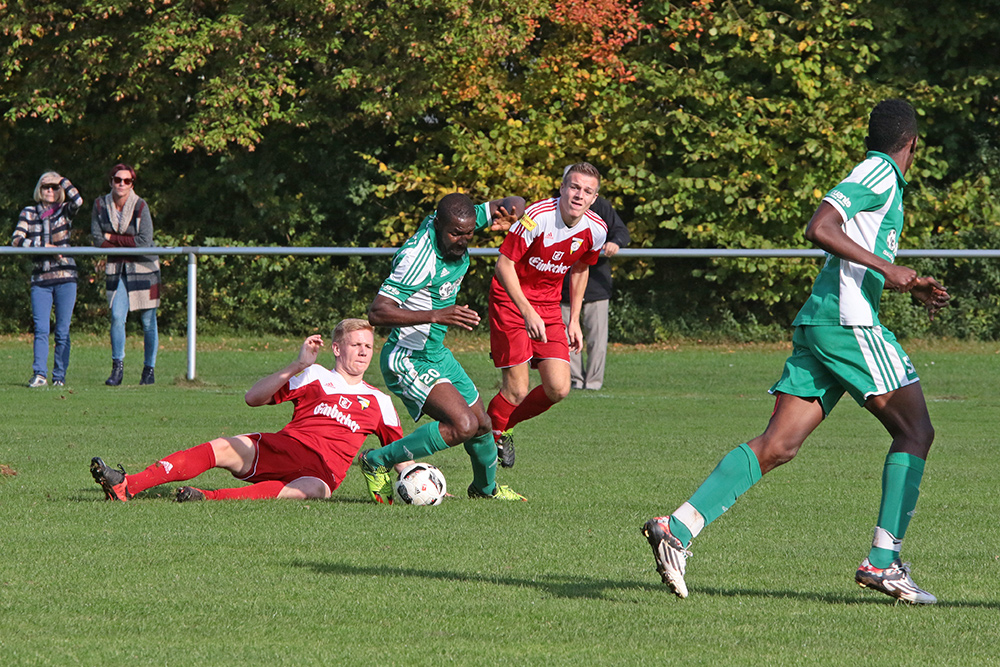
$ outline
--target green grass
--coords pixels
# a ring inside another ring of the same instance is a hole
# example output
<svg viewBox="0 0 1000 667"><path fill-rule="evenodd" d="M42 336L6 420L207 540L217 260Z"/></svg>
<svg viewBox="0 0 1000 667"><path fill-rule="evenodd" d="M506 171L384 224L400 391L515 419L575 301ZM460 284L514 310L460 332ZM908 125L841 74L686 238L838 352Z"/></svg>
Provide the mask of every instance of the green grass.
<svg viewBox="0 0 1000 667"><path fill-rule="evenodd" d="M433 456L457 497L434 509L368 503L361 475L354 469L331 501L272 501L175 504L168 488L153 489L128 504L105 502L87 467L93 455L136 472L163 455L226 434L281 428L291 414L290 406L250 409L241 400L249 384L293 359L300 341L202 340L196 382L185 382L184 341L164 339L154 387L137 387L142 351L129 346L125 387L106 388L110 354L103 339L80 337L75 344L67 389L28 390L31 345L26 337L0 339L0 460L17 474L0 477L0 664L9 665L179 664L512 665L641 664L996 664L1000 616L1000 537L997 496L996 417L1000 408L1000 355L994 345L908 344L922 379L938 434L903 554L913 564L915 581L941 599L936 607L912 608L856 586L852 577L870 542L888 439L873 417L846 398L791 463L769 475L696 540L688 571L689 599L677 600L660 582L639 527L650 516L668 513L685 500L725 452L762 430L772 405L766 391L779 372L787 350L773 346L613 350L606 387L600 392L577 392L543 416L517 428L518 464L500 479L528 497L529 503L491 503L463 498L472 473L461 447ZM458 354L488 401L499 377L474 340ZM199 482L212 488L236 484L228 474L210 470Z"/></svg>

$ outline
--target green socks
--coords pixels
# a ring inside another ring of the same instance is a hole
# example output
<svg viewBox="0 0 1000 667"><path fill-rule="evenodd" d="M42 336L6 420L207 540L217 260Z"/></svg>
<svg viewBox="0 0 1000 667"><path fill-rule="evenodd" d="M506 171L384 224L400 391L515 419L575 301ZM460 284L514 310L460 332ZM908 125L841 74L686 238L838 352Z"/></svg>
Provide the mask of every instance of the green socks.
<svg viewBox="0 0 1000 667"><path fill-rule="evenodd" d="M448 448L440 433L439 422L430 422L418 428L409 435L385 446L368 453L366 458L371 465L389 468L400 462L425 458L434 453ZM497 451L492 431L481 436L473 438L463 444L472 462L474 486L484 493L491 494L495 489L495 480L497 460Z"/></svg>
<svg viewBox="0 0 1000 667"><path fill-rule="evenodd" d="M762 475L757 457L745 442L728 453L686 503L671 515L669 523L670 532L687 547L692 539L707 525L719 517L744 493L760 479Z"/></svg>
<svg viewBox="0 0 1000 667"><path fill-rule="evenodd" d="M464 443L465 450L469 455L472 463L473 475L473 484L477 489L486 494L491 495L495 489L495 480L497 461L497 449L492 432L488 432L481 436L472 438Z"/></svg>
<svg viewBox="0 0 1000 667"><path fill-rule="evenodd" d="M886 568L898 557L902 541L919 497L919 488L926 461L910 454L898 452L888 454L884 465L882 481L882 495L878 519L872 546L868 556L870 563L877 568Z"/></svg>
<svg viewBox="0 0 1000 667"><path fill-rule="evenodd" d="M366 458L373 465L389 468L398 463L410 460L418 460L429 456L434 453L448 448L440 433L439 422L434 421L423 425L418 428L409 435L385 446L369 452Z"/></svg>

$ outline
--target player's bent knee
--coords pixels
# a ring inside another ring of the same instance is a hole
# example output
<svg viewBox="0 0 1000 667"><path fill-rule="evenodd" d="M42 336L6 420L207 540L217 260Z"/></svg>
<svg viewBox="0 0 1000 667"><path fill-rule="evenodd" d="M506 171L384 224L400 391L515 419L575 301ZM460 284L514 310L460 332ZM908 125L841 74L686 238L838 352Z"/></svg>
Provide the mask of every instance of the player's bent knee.
<svg viewBox="0 0 1000 667"><path fill-rule="evenodd" d="M277 496L280 499L295 499L299 500L312 499L323 499L328 498L332 495L332 491L324 481L315 477L308 476L306 477L301 477L284 486Z"/></svg>

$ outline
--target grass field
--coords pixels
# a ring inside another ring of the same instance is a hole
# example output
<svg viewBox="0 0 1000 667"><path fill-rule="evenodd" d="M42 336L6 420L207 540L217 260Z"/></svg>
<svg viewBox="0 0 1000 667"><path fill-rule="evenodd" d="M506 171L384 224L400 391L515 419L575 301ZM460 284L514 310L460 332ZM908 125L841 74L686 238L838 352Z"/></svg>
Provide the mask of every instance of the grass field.
<svg viewBox="0 0 1000 667"><path fill-rule="evenodd" d="M381 506L368 502L362 477L356 468L329 502L264 501L175 504L164 486L127 504L106 502L87 470L92 455L136 472L163 455L226 434L279 429L291 415L291 406L247 408L241 395L256 379L285 365L297 352L299 340L203 340L196 383L186 382L184 341L164 339L153 387L138 387L141 354L134 334L126 358L126 385L108 389L109 351L104 339L77 337L66 389L29 390L30 342L26 337L0 339L0 462L13 473L0 476L0 665L242 665L339 664L343 665L816 664L997 664L1000 660L1000 530L997 526L997 416L1000 412L1000 350L997 345L907 344L921 377L938 434L902 556L913 563L915 581L939 597L937 606L914 608L855 585L852 574L870 545L888 439L874 418L846 398L791 463L769 475L695 541L688 569L689 599L679 601L660 583L640 527L648 517L668 513L688 497L724 453L762 430L772 405L766 392L787 353L779 346L613 350L605 390L574 394L543 416L517 428L517 465L500 479L529 498L527 503L472 502L463 497L472 474L461 447L433 456L457 497L438 507ZM489 400L498 376L474 341L458 356ZM210 488L235 485L227 474L212 470L199 481Z"/></svg>

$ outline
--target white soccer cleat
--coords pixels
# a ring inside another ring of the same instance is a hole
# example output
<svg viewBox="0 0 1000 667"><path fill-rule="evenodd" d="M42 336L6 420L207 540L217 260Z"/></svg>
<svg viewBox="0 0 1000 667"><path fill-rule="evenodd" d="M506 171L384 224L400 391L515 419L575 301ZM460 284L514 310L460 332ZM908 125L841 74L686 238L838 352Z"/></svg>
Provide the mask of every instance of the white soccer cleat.
<svg viewBox="0 0 1000 667"><path fill-rule="evenodd" d="M918 587L913 581L910 575L910 565L896 558L887 569L874 567L866 557L857 570L855 578L857 583L862 587L872 588L892 597L914 604L933 604L937 602L937 598L930 593Z"/></svg>
<svg viewBox="0 0 1000 667"><path fill-rule="evenodd" d="M691 556L691 552L684 548L680 540L671 534L669 528L669 517L656 517L646 522L642 530L653 550L657 570L661 576L662 582L668 585L674 594L683 599L687 597L688 591L684 578L686 567L686 559Z"/></svg>

